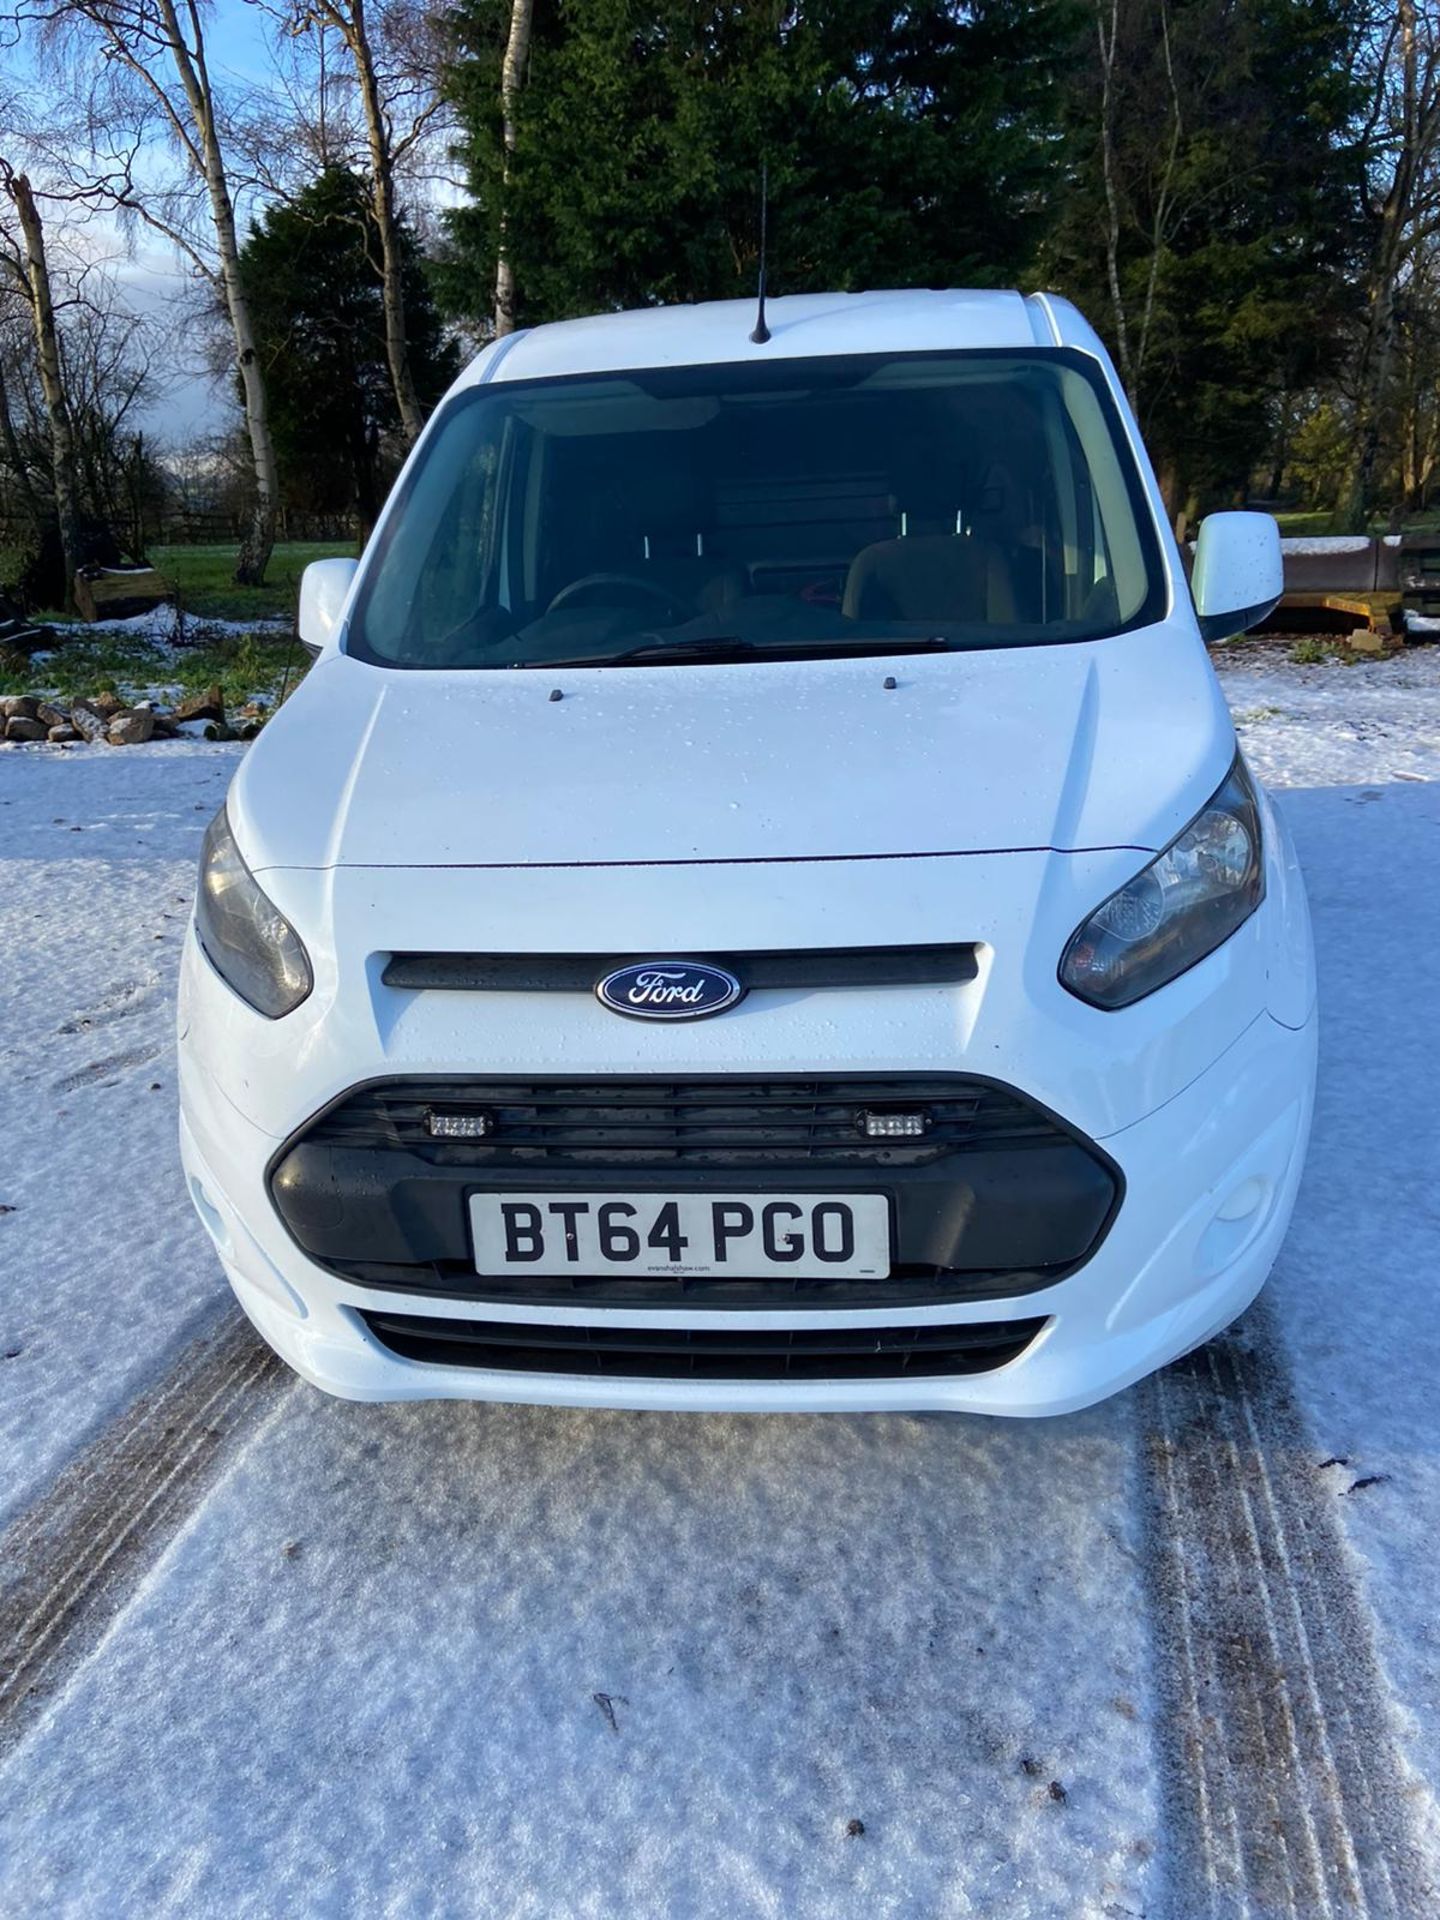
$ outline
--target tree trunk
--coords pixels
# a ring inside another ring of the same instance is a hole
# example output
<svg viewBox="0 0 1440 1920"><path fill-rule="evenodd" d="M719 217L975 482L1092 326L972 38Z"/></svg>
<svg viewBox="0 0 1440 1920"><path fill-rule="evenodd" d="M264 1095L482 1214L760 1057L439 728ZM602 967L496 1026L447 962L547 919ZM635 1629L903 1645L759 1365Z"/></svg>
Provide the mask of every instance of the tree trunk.
<svg viewBox="0 0 1440 1920"><path fill-rule="evenodd" d="M1291 437L1295 418L1295 407L1291 394L1287 391L1282 396L1278 410L1276 430L1266 496L1270 501L1278 501L1282 495L1290 454Z"/></svg>
<svg viewBox="0 0 1440 1920"><path fill-rule="evenodd" d="M222 287L235 346L250 445L255 489L247 531L240 544L234 576L236 584L262 586L274 542L279 489L277 463L269 424L266 388L247 297L242 283L233 210L212 120L207 120L208 132L204 142L207 178L220 259Z"/></svg>
<svg viewBox="0 0 1440 1920"><path fill-rule="evenodd" d="M7 175L6 188L16 207L25 246L25 269L40 379L48 419L55 504L65 574L64 610L73 614L75 572L82 559L75 440L66 392L46 254L43 223L27 176Z"/></svg>
<svg viewBox="0 0 1440 1920"><path fill-rule="evenodd" d="M1381 233L1371 269L1369 307L1357 379L1353 455L1337 511L1337 523L1341 532L1362 533L1367 529L1374 505L1377 467L1395 349L1395 296L1403 255L1403 221L1398 179L1383 209Z"/></svg>
<svg viewBox="0 0 1440 1920"><path fill-rule="evenodd" d="M1161 452L1156 457L1156 476L1163 503L1173 528L1177 529L1177 538L1183 538L1179 525L1186 498L1186 482L1173 455Z"/></svg>
<svg viewBox="0 0 1440 1920"><path fill-rule="evenodd" d="M6 461L13 474L27 513L38 536L48 516L47 511L35 489L15 428L3 371L0 366L0 443L4 449Z"/></svg>
<svg viewBox="0 0 1440 1920"><path fill-rule="evenodd" d="M1397 294L1416 240L1416 209L1440 135L1440 99L1433 70L1422 61L1415 0L1394 0L1400 64L1398 136L1392 173L1382 206L1368 278L1368 309L1356 383L1353 456L1337 508L1337 522L1344 532L1365 532L1373 512L1384 423L1398 345ZM1376 84L1383 90L1388 78L1383 68Z"/></svg>
<svg viewBox="0 0 1440 1920"><path fill-rule="evenodd" d="M158 12L195 129L200 168L210 204L219 261L219 279L233 336L251 452L255 492L248 528L241 542L234 577L237 585L262 585L273 545L278 495L278 469L269 425L265 384L248 303L241 278L234 211L219 138L198 13L190 7L193 46L185 41L172 0L158 0Z"/></svg>
<svg viewBox="0 0 1440 1920"><path fill-rule="evenodd" d="M1164 61L1170 98L1171 132L1158 189L1151 235L1151 251L1138 340L1134 356L1132 399L1138 414L1147 360L1173 188L1183 134L1181 101L1176 76L1166 0L1158 0ZM1107 192L1111 191L1110 176L1112 164L1108 146L1113 109L1106 107L1106 152ZM1111 223L1118 238L1118 221L1112 205ZM1113 35L1109 54L1113 63L1115 49ZM1110 77L1107 71L1105 85L1108 100Z"/></svg>
<svg viewBox="0 0 1440 1920"><path fill-rule="evenodd" d="M494 328L497 339L512 332L515 326L515 283L508 245L509 191L517 142L516 109L528 54L533 16L533 0L512 0L510 25L501 78L501 106L505 158L502 177L502 204L496 276Z"/></svg>
<svg viewBox="0 0 1440 1920"><path fill-rule="evenodd" d="M1406 428L1403 481L1407 514L1419 514L1425 511L1425 503L1440 448L1440 419L1433 410L1427 413L1428 394L1417 385L1412 385L1407 401L1409 415Z"/></svg>
<svg viewBox="0 0 1440 1920"><path fill-rule="evenodd" d="M372 207L381 246L382 292L387 359L406 445L413 445L425 423L409 360L403 282L404 257L395 209L394 169L384 109L365 22L364 0L351 0L347 18L341 25L355 67L366 127L372 179Z"/></svg>
<svg viewBox="0 0 1440 1920"><path fill-rule="evenodd" d="M265 387L247 301L239 280L238 254L222 264L226 302L236 347L256 487L247 529L241 541L233 578L238 585L262 586L274 543L278 492L278 472L269 425ZM230 224L231 245L234 241L233 215Z"/></svg>
<svg viewBox="0 0 1440 1920"><path fill-rule="evenodd" d="M1102 78L1101 115L1101 142L1102 174L1107 214L1105 254L1119 373L1133 404L1134 396L1126 314L1119 273L1120 221L1113 138L1115 104L1113 78L1119 23L1119 0L1110 0L1109 37L1107 41L1104 0L1095 0Z"/></svg>

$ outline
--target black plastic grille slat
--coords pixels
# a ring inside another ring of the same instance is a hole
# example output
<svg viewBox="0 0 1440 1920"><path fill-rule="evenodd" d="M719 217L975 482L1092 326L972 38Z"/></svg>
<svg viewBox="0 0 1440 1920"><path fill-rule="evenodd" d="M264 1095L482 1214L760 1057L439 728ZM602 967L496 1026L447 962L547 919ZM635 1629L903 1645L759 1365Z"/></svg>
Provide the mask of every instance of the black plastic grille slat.
<svg viewBox="0 0 1440 1920"><path fill-rule="evenodd" d="M361 1319L377 1340L401 1357L425 1363L524 1373L555 1373L612 1378L710 1379L735 1381L885 1379L972 1374L995 1369L1018 1357L1045 1326L1044 1318L963 1325L765 1330L618 1328L447 1319L362 1311Z"/></svg>
<svg viewBox="0 0 1440 1920"><path fill-rule="evenodd" d="M690 953L673 957L708 962L725 967L748 989L866 987L961 984L977 977L974 947L968 943L939 945L751 951L733 955ZM659 958L655 953L630 955L433 952L403 952L390 955L382 974L383 984L394 989L455 991L590 992L598 981L621 966Z"/></svg>
<svg viewBox="0 0 1440 1920"><path fill-rule="evenodd" d="M360 1089L320 1117L304 1137L315 1145L395 1148L420 1155L438 1165L492 1167L513 1163L603 1161L616 1166L723 1160L730 1165L824 1162L870 1165L922 1164L968 1148L1051 1144L1067 1137L1049 1117L1012 1092L953 1079L879 1076L839 1081L728 1080L720 1082L601 1079L572 1082L488 1080L396 1081ZM914 1139L870 1140L860 1129L858 1117L866 1110L924 1110L931 1122L925 1135ZM472 1141L435 1140L427 1130L430 1111L449 1113L486 1112L495 1120L494 1134Z"/></svg>
<svg viewBox="0 0 1440 1920"><path fill-rule="evenodd" d="M1045 1286L1065 1277L1067 1267L955 1271L913 1262L897 1262L883 1281L771 1273L761 1278L708 1275L630 1275L621 1272L489 1275L478 1280L472 1260L438 1259L417 1266L358 1259L343 1263L343 1276L360 1285L395 1293L482 1295L485 1301L522 1303L530 1307L581 1306L750 1310L783 1308L837 1310L951 1304L960 1299L1003 1297Z"/></svg>

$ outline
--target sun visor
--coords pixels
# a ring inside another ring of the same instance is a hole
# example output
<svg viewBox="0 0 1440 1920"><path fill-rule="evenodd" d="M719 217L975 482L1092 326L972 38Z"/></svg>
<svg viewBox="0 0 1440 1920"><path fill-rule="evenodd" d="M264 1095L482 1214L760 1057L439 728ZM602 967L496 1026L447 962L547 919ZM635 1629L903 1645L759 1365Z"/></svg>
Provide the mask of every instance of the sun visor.
<svg viewBox="0 0 1440 1920"><path fill-rule="evenodd" d="M627 383L618 390L616 382L606 381L603 390L579 385L558 388L547 394L524 398L512 403L513 414L526 425L553 437L577 438L692 430L712 422L720 412L719 400L708 396L658 399Z"/></svg>

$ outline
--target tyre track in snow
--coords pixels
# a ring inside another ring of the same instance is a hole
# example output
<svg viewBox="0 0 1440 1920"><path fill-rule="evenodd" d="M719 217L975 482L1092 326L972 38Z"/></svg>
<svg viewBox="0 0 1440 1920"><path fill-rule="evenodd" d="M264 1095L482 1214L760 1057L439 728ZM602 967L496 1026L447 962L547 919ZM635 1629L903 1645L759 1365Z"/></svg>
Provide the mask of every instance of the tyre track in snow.
<svg viewBox="0 0 1440 1920"><path fill-rule="evenodd" d="M1390 1720L1388 1692L1333 1501L1318 1482L1315 1455L1263 1305L1237 1330L1142 1385L1140 1403L1145 1439L1146 1571L1156 1644L1157 1720L1165 1827L1162 1911L1171 1920L1408 1920L1440 1909L1408 1818L1408 1775ZM233 1310L187 1348L178 1362L64 1470L48 1490L0 1538L0 1754L13 1747L103 1636L180 1528L295 1382Z"/></svg>
<svg viewBox="0 0 1440 1920"><path fill-rule="evenodd" d="M1440 1910L1409 1816L1409 1772L1397 1745L1387 1686L1334 1504L1317 1479L1317 1459L1263 1302L1235 1330L1146 1382L1141 1390L1146 1452L1146 1565L1154 1626L1167 1863L1165 1913L1175 1920L1409 1920Z"/></svg>
<svg viewBox="0 0 1440 1920"><path fill-rule="evenodd" d="M261 1341L239 1311L231 1309L185 1350L177 1364L99 1435L0 1537L0 1754L12 1747L106 1631L185 1520L292 1384L294 1378Z"/></svg>

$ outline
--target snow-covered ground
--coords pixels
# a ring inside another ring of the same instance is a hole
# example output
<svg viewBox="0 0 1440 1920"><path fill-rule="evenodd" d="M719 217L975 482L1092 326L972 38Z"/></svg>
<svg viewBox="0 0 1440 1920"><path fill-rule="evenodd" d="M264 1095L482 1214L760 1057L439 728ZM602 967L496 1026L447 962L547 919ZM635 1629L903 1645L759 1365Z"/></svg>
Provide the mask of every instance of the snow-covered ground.
<svg viewBox="0 0 1440 1920"><path fill-rule="evenodd" d="M1173 1756L1145 1562L1146 1396L1136 1392L1086 1414L1036 1426L929 1418L730 1418L444 1406L372 1409L328 1402L297 1385L282 1391L246 1445L0 1767L0 1909L7 1917L196 1915L881 1916L1095 1917L1269 1911L1263 1904L1220 1906L1176 1879L1167 1810ZM1440 1224L1435 1039L1440 1000L1440 647L1350 666L1295 667L1280 649L1245 646L1218 662L1253 766L1280 793L1306 864L1319 943L1324 1022L1321 1090L1307 1184L1269 1296L1279 1350L1310 1432L1297 1472L1335 1536L1379 1641L1401 1813L1430 1884L1439 1884L1440 1632L1432 1613L1440 1497ZM239 749L182 744L109 751L0 750L0 1142L0 1441L0 1518L26 1510L60 1467L181 1352L218 1301L218 1277L175 1167L168 999L198 840Z"/></svg>
<svg viewBox="0 0 1440 1920"><path fill-rule="evenodd" d="M1321 995L1321 1074L1305 1186L1271 1289L1321 1456L1347 1463L1324 1476L1364 1565L1386 1665L1414 1737L1413 1756L1432 1789L1440 1783L1440 1621L1435 1604L1440 1534L1440 916L1440 646L1415 647L1394 658L1295 667L1276 649L1250 643L1218 661L1248 761L1281 800L1300 846L1316 933ZM1369 1475L1382 1478L1353 1496L1343 1490Z"/></svg>
<svg viewBox="0 0 1440 1920"><path fill-rule="evenodd" d="M4 1052L0 1083L0 1206L16 1209L0 1216L0 1356L0 1473L0 1524L22 1506L96 1424L128 1400L216 1296L176 1162L173 990L201 838L232 774L239 747L172 742L124 749L0 747L0 999Z"/></svg>
<svg viewBox="0 0 1440 1920"><path fill-rule="evenodd" d="M1335 656L1315 665L1297 665L1290 657L1288 641L1235 642L1213 654L1251 767L1269 786L1313 791L1351 784L1423 783L1440 777L1440 647L1421 645L1390 656Z"/></svg>

